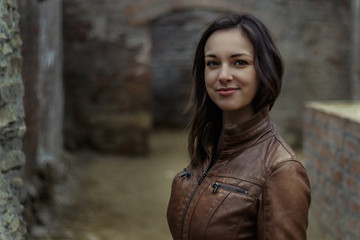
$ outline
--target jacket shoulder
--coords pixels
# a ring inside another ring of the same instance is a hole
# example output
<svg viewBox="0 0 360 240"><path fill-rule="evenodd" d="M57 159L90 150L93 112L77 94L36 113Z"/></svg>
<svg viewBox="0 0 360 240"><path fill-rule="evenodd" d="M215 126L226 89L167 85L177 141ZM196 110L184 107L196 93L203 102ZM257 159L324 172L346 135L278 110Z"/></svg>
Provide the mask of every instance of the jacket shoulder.
<svg viewBox="0 0 360 240"><path fill-rule="evenodd" d="M301 163L298 159L296 155L294 150L289 146L279 134L276 134L271 141L270 145L268 148L266 163L265 163L267 170L271 172L275 169L281 165L286 162L295 162L299 164L303 167Z"/></svg>

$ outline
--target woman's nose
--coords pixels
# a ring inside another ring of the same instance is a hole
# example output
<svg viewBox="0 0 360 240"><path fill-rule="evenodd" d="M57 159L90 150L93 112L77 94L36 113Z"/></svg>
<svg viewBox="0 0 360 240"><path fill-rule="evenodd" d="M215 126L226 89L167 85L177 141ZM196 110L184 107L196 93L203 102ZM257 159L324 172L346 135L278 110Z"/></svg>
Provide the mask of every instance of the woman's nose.
<svg viewBox="0 0 360 240"><path fill-rule="evenodd" d="M233 76L230 71L230 69L226 66L222 66L221 70L219 74L219 79L220 81L225 83L233 80Z"/></svg>

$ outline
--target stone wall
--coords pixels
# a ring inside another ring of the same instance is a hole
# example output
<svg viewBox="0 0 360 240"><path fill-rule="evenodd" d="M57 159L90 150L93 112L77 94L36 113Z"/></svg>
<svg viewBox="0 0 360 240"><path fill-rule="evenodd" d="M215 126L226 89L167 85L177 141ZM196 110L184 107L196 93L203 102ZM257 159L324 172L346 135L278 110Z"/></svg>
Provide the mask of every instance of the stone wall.
<svg viewBox="0 0 360 240"><path fill-rule="evenodd" d="M308 103L304 109L304 121L303 128L304 134L303 145L304 157L303 161L308 173L312 187L311 220L317 227L320 233L319 239L354 239L358 239L360 235L360 152L360 102L354 103L334 103L329 102L325 103Z"/></svg>
<svg viewBox="0 0 360 240"><path fill-rule="evenodd" d="M22 150L22 138L26 129L24 121L24 111L22 103L22 99L24 91L21 74L22 58L20 53L22 41L20 37L19 20L20 17L15 0L0 1L0 165L1 169L0 176L0 239L15 240L23 239L24 235L26 231L25 224L22 217L23 207L20 203L19 198L23 185L23 181L20 175L20 170L25 163L25 156Z"/></svg>
<svg viewBox="0 0 360 240"><path fill-rule="evenodd" d="M139 141L139 136L145 136L153 124L178 126L184 123L181 114L191 88L191 74L192 52L206 21L219 13L231 11L239 12L243 11L253 13L265 22L272 31L286 63L286 70L283 91L271 115L288 142L295 147L301 145L301 110L304 102L308 100L326 100L351 99L351 62L353 23L351 5L357 0L322 0L316 1L306 0L272 1L200 0L196 1L180 0L126 0L122 1L110 0L98 1L76 0L64 0L65 70L66 101L65 140L68 147L77 147L87 145L119 152L136 152L132 146L139 147L138 152L147 148L140 145L147 141ZM134 128L130 132L129 125Z"/></svg>

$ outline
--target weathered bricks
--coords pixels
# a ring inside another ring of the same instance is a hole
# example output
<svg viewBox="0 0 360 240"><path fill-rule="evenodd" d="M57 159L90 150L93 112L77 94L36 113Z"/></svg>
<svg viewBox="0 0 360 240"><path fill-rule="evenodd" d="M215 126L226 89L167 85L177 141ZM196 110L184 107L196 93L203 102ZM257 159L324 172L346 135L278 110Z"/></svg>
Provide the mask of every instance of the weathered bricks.
<svg viewBox="0 0 360 240"><path fill-rule="evenodd" d="M359 235L360 219L360 207L359 203L360 195L360 127L360 103L333 102L323 103L309 103L305 105L303 121L303 138L304 164L308 172L312 188L312 203L311 210L315 218L310 221L316 221L316 224L327 239L358 239Z"/></svg>

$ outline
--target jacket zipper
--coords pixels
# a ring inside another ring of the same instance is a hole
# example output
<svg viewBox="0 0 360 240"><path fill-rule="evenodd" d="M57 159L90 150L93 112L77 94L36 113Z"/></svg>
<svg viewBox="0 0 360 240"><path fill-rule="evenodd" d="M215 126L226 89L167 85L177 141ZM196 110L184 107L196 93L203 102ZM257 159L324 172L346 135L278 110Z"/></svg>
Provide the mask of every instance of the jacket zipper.
<svg viewBox="0 0 360 240"><path fill-rule="evenodd" d="M195 194L203 181L207 175L207 173L209 169L205 172L204 172L198 183L196 187L192 193L188 201L186 206L182 217L181 232L181 240L183 239L183 232L185 220L186 214L188 210L190 204Z"/></svg>
<svg viewBox="0 0 360 240"><path fill-rule="evenodd" d="M213 189L214 187L213 194L215 194L218 188L222 188L233 192L243 194L248 195L248 191L244 189L228 185L219 183L220 182L215 182L215 184L213 184Z"/></svg>
<svg viewBox="0 0 360 240"><path fill-rule="evenodd" d="M184 178L186 176L187 179L190 179L192 177L192 173L186 168L184 168L183 173L179 175L179 178Z"/></svg>
<svg viewBox="0 0 360 240"><path fill-rule="evenodd" d="M203 174L198 183L196 187L192 193L187 203L182 217L181 230L181 238L179 239L183 240L183 235L185 220L186 215L191 202L195 194L202 183L203 181L206 177L209 171L212 167L211 161L212 157L211 154L206 151L209 156L210 161L209 165L207 169ZM220 134L219 141L217 147L217 155L218 155L220 147L220 141L222 137L223 133L223 129L222 129ZM183 173L179 176L182 177L186 176L185 171L189 172L191 176L192 176L191 172L189 170L185 168ZM183 175L185 176L182 176Z"/></svg>

